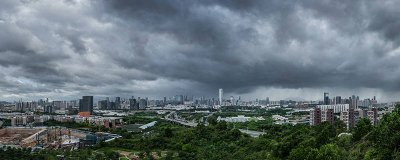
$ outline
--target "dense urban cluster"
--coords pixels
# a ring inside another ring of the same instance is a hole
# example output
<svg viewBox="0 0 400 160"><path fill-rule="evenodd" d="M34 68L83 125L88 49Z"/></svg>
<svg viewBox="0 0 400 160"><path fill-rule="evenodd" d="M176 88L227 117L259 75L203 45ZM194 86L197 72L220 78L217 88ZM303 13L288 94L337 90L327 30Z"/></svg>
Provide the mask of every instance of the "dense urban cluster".
<svg viewBox="0 0 400 160"><path fill-rule="evenodd" d="M126 99L117 97L112 101L108 98L98 98L98 104L94 103L95 96L83 96L80 100L60 101L42 100L30 102L2 102L0 115L3 127L0 131L0 143L3 148L1 155L14 150L27 158L39 159L44 158L72 159L77 158L73 153L81 153L85 151L81 158L93 158L100 157L112 159L124 158L133 159L137 158L162 159L309 159L322 159L331 158L336 159L377 157L381 157L380 148L360 148L361 146L374 144L381 138L377 129L388 123L387 119L400 113L399 109L394 106L398 103L378 103L376 98L360 100L357 95L342 99L339 95L329 99L329 93L324 93L322 101L298 101L288 100L270 101L269 98L246 101L238 97L225 98L223 90L219 89L217 98L197 98L181 95L159 100L151 100L147 98L133 97Z"/></svg>

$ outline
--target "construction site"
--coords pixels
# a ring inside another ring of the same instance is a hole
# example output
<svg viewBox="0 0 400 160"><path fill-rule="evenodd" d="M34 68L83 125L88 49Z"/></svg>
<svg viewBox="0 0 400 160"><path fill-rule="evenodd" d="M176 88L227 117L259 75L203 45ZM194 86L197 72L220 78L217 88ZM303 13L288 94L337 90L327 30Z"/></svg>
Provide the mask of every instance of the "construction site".
<svg viewBox="0 0 400 160"><path fill-rule="evenodd" d="M69 148L72 150L91 145L95 144L97 141L97 136L93 134L86 132L78 130L74 130L66 128L56 127L45 127L27 128L23 128L14 127L10 128L6 128L0 129L0 144L4 146L12 146L26 148L30 147L31 148L35 147L46 148L58 149L63 148Z"/></svg>

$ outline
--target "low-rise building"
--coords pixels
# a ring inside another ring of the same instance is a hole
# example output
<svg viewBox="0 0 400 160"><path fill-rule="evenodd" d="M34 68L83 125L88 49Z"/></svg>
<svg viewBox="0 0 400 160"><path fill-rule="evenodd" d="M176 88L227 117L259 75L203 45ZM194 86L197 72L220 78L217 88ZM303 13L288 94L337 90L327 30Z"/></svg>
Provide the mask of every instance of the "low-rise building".
<svg viewBox="0 0 400 160"><path fill-rule="evenodd" d="M236 117L229 117L221 118L220 115L217 119L217 121L235 122L246 122L252 120L258 121L259 120L266 120L262 117L246 117L243 115L239 115Z"/></svg>
<svg viewBox="0 0 400 160"><path fill-rule="evenodd" d="M272 115L272 119L275 121L283 121L288 120L288 118L278 115Z"/></svg>
<svg viewBox="0 0 400 160"><path fill-rule="evenodd" d="M11 126L28 126L26 125L30 124L34 122L34 116L32 115L25 115L21 116L15 116L11 118Z"/></svg>

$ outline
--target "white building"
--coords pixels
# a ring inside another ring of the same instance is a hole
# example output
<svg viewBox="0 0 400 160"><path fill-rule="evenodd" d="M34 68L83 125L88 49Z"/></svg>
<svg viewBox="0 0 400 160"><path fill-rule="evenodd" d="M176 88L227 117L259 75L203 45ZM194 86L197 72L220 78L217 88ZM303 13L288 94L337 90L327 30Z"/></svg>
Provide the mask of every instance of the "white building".
<svg viewBox="0 0 400 160"><path fill-rule="evenodd" d="M140 129L144 130L148 128L153 127L157 122L158 121L154 121L152 122L151 122L147 124L143 125L139 127Z"/></svg>
<svg viewBox="0 0 400 160"><path fill-rule="evenodd" d="M278 115L272 115L272 119L275 121L284 121L288 120L288 118Z"/></svg>
<svg viewBox="0 0 400 160"><path fill-rule="evenodd" d="M334 111L334 113L339 113L344 111L348 111L349 109L349 104L336 104L332 105L317 105L317 108L320 108L322 112L323 111L330 109L333 109Z"/></svg>
<svg viewBox="0 0 400 160"><path fill-rule="evenodd" d="M217 121L235 122L246 122L252 120L258 121L259 120L266 120L262 117L246 117L243 115L239 115L236 117L229 117L221 118L220 115L217 119Z"/></svg>

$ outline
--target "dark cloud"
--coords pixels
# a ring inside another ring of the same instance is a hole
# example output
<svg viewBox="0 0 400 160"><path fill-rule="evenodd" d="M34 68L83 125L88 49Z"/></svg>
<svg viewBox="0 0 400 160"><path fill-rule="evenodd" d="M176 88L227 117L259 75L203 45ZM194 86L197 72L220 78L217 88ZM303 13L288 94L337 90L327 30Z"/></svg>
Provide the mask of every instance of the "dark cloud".
<svg viewBox="0 0 400 160"><path fill-rule="evenodd" d="M366 87L392 89L392 85L383 85L385 73L375 71L374 66L367 64L376 59L364 59L373 56L371 50L360 54L362 50L372 49L376 52L386 52L367 45L364 38L370 34L382 34L390 40L397 39L395 28L400 28L391 24L396 22L396 14L378 8L380 15L372 17L368 10L376 6L375 2L369 1L298 1L294 2L278 1L201 1L191 2L169 1L149 1L144 3L140 1L107 1L111 11L128 23L150 33L167 34L172 36L171 40L178 42L178 51L151 53L146 54L169 54L172 58L161 64L158 59L144 59L134 65L126 65L125 60L116 60L126 66L141 69L167 77L187 79L209 84L215 87L234 88L261 86L278 86L291 88L335 86L346 87ZM275 40L270 43L263 43L264 37L259 37L255 27L260 20L273 29L269 36ZM292 42L311 46L311 50L300 50L305 48L300 46L298 50L288 51ZM380 31L374 28L375 23L384 26L388 24L388 30ZM179 47L188 44L192 46L189 50L179 51ZM256 60L246 64L247 56L256 56ZM302 56L309 56L309 64L304 66ZM260 45L270 45L274 47L265 51ZM341 69L336 68L346 62L348 67ZM373 37L372 41L381 41L380 37ZM237 19L229 20L229 16L238 17ZM371 67L366 73L364 66ZM345 48L352 44L351 49ZM387 18L391 22L384 22ZM324 40L325 36L331 38ZM360 62L360 58L366 60ZM328 55L332 53L336 56ZM398 56L392 58L398 59Z"/></svg>
<svg viewBox="0 0 400 160"><path fill-rule="evenodd" d="M344 0L302 1L284 1L280 0L260 1L223 0L219 1L180 1L174 0L152 1L125 0L113 1L79 1L73 0L53 2L48 0L28 1L6 1L0 2L0 55L1 74L10 78L0 81L0 88L12 88L0 94L19 94L19 88L11 86L13 80L24 79L23 84L29 88L20 93L38 92L49 95L53 93L69 96L78 96L82 94L115 95L132 93L161 96L161 94L179 94L192 91L198 94L213 95L216 89L222 87L229 93L248 94L258 91L262 88L302 89L306 88L317 89L337 88L354 90L364 88L370 88L392 93L399 89L400 69L398 63L400 59L399 41L400 31L400 21L398 17L397 1Z"/></svg>
<svg viewBox="0 0 400 160"><path fill-rule="evenodd" d="M67 41L71 43L71 47L75 53L84 54L86 53L88 48L85 46L85 42L84 42L82 37L80 37L79 32L71 30L67 30L60 33L62 37L66 39Z"/></svg>

